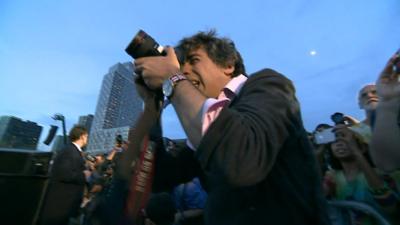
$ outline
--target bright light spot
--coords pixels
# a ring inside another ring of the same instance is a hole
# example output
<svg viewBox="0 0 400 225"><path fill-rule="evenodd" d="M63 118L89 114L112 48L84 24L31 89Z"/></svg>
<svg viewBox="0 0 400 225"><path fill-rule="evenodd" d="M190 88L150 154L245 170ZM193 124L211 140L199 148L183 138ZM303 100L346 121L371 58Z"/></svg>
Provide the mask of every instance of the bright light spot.
<svg viewBox="0 0 400 225"><path fill-rule="evenodd" d="M313 50L308 53L312 56L314 56L318 53L314 50Z"/></svg>

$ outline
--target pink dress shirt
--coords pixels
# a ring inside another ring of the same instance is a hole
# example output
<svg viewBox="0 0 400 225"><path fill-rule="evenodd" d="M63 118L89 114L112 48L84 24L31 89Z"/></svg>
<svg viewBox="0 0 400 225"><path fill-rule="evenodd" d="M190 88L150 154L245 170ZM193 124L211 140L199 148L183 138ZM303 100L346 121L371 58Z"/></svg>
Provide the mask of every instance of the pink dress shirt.
<svg viewBox="0 0 400 225"><path fill-rule="evenodd" d="M239 93L243 85L247 81L247 77L243 75L239 75L230 80L220 93L217 98L207 98L202 107L202 135L203 137L209 127L212 123L218 116L222 109L228 105L231 100ZM190 148L195 149L188 139L187 143Z"/></svg>

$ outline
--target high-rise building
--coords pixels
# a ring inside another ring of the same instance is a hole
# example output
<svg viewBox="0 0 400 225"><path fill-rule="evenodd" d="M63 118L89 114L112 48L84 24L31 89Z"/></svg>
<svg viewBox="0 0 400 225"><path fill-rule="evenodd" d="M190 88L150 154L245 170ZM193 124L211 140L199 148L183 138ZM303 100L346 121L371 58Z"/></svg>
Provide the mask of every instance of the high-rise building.
<svg viewBox="0 0 400 225"><path fill-rule="evenodd" d="M19 118L11 116L0 116L0 147L20 149L36 150L42 129L42 126L40 126L36 123L31 121L23 121Z"/></svg>
<svg viewBox="0 0 400 225"><path fill-rule="evenodd" d="M90 134L90 130L93 122L94 116L95 115L89 114L85 116L80 116L78 121L78 125L80 125L86 128Z"/></svg>
<svg viewBox="0 0 400 225"><path fill-rule="evenodd" d="M134 123L143 108L143 103L140 97L135 90L134 76L133 75L134 71L133 64L129 62L122 64L118 63L110 68L108 73L104 76L97 104L96 110L91 129L87 151L92 152L106 152L111 150L115 143L115 137L121 134L124 139L127 139L129 129Z"/></svg>

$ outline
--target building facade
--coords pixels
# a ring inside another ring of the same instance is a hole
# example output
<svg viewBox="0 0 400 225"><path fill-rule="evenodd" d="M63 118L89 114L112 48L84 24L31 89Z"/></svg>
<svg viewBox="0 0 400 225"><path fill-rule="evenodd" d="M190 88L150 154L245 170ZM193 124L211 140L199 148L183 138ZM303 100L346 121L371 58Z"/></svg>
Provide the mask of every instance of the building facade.
<svg viewBox="0 0 400 225"><path fill-rule="evenodd" d="M0 147L18 149L36 150L43 127L34 122L30 121L24 121L19 118L11 116L0 116Z"/></svg>
<svg viewBox="0 0 400 225"><path fill-rule="evenodd" d="M133 64L129 62L122 64L118 63L110 68L108 73L104 76L91 129L89 139L89 143L87 147L87 152L107 152L111 150L115 144L115 137L120 134L126 141L129 129L135 122L137 118L143 109L143 103L135 88L134 77L134 71Z"/></svg>
<svg viewBox="0 0 400 225"><path fill-rule="evenodd" d="M94 116L95 115L89 114L85 116L80 116L78 122L78 124L76 124L84 127L88 130L89 134L90 134L91 127L93 122Z"/></svg>

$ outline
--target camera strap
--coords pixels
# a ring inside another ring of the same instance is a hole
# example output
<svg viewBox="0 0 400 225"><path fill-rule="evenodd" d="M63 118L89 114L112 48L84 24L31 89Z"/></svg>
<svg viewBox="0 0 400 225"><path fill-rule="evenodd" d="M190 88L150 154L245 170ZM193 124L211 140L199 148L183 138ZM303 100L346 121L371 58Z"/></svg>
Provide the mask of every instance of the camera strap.
<svg viewBox="0 0 400 225"><path fill-rule="evenodd" d="M143 146L141 155L139 159L132 177L131 183L129 187L129 193L127 199L125 208L127 217L134 221L137 221L141 215L143 207L145 208L150 196L154 172L155 147L156 147L154 142L149 140L147 135L143 141Z"/></svg>
<svg viewBox="0 0 400 225"><path fill-rule="evenodd" d="M138 123L130 129L128 136L129 145L128 146L128 151L125 160L125 171L129 171L131 175L125 174L125 177L129 179L129 189L125 204L124 215L126 224L140 224L140 222L143 218L143 210L146 206L151 193L155 166L155 158L156 148L162 146L161 109L162 101L158 95L153 99L157 102L156 107L148 112L143 113L142 118L139 118ZM128 162L130 166L134 162L135 162L133 174L131 168L127 168Z"/></svg>

